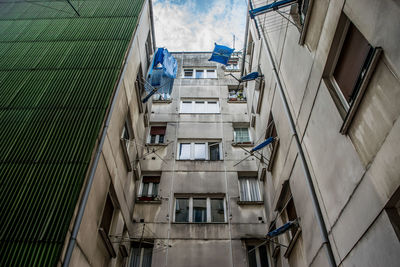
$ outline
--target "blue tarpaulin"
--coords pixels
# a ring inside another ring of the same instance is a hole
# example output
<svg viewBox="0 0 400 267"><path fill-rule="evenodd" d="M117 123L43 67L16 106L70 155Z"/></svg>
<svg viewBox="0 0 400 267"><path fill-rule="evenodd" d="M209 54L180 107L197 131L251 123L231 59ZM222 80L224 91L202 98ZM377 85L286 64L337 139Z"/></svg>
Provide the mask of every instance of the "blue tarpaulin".
<svg viewBox="0 0 400 267"><path fill-rule="evenodd" d="M224 65L228 65L228 62L234 50L226 46L219 45L215 43L215 47L211 57L209 60L209 61L213 61L224 64Z"/></svg>
<svg viewBox="0 0 400 267"><path fill-rule="evenodd" d="M241 77L239 81L242 82L254 80L258 78L259 77L260 77L259 73L257 72L254 72L250 73L242 77Z"/></svg>
<svg viewBox="0 0 400 267"><path fill-rule="evenodd" d="M282 226L272 231L267 234L267 237L271 238L279 235L285 232L289 229L297 225L297 222L295 221L290 221L288 222Z"/></svg>
<svg viewBox="0 0 400 267"><path fill-rule="evenodd" d="M146 90L149 94L142 100L143 103L147 102L149 98L157 92L163 95L170 95L172 91L174 80L176 78L177 70L177 62L175 58L169 53L167 49L159 48L153 58L151 65L147 74L147 82L145 86Z"/></svg>

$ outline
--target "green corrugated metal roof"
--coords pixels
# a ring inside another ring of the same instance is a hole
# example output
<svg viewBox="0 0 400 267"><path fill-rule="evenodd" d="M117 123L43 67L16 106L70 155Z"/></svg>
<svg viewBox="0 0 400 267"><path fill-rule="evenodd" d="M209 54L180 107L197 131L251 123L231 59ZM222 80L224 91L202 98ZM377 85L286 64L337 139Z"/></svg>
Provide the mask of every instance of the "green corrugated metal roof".
<svg viewBox="0 0 400 267"><path fill-rule="evenodd" d="M122 67L122 63L138 19L144 0L89 0L71 1L81 14L79 18L66 1L36 0L8 0L0 2L0 203L0 266L54 266L58 261L70 222L88 167L91 155Z"/></svg>

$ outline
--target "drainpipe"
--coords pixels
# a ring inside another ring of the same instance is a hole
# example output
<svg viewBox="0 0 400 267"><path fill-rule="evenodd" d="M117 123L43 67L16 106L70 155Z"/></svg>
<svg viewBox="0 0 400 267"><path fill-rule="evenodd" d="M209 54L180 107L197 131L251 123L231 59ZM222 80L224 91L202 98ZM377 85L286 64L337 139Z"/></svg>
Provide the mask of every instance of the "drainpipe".
<svg viewBox="0 0 400 267"><path fill-rule="evenodd" d="M272 54L271 50L266 37L264 31L261 30L265 44L268 56L273 72L284 108L285 113L289 122L290 128L291 133L295 140L298 151L306 179L307 185L311 198L315 215L316 217L321 234L322 239L322 243L326 251L328 257L329 265L332 267L337 267L331 245L329 239L327 229L323 218L321 209L318 200L311 176L309 168L305 158L304 152L298 135L296 129L292 114L291 114L286 96L285 96L279 75ZM258 22L254 21L256 24Z"/></svg>
<svg viewBox="0 0 400 267"><path fill-rule="evenodd" d="M115 105L117 97L121 88L124 75L127 67L127 63L131 57L133 49L132 48L133 43L132 42L129 47L129 51L123 66L123 70L120 76L118 84L113 97L112 101L105 123L104 127L102 131L101 137L90 172L89 178L84 190L82 199L79 205L78 213L75 220L73 227L72 233L69 241L64 261L62 267L68 267L69 265L76 242L77 237L82 220L89 195L94 179L95 172L97 168L103 146L107 133L111 118ZM133 37L136 32L138 26L137 24L131 39L133 41ZM143 11L143 9L139 16L140 17Z"/></svg>
<svg viewBox="0 0 400 267"><path fill-rule="evenodd" d="M240 78L244 76L245 62L246 55L247 51L247 41L248 37L249 23L249 18L248 9L247 7L246 18L246 25L245 29L244 44L242 59L241 72ZM249 0L248 5L249 8L249 4L250 0Z"/></svg>
<svg viewBox="0 0 400 267"><path fill-rule="evenodd" d="M153 46L153 50L155 53L156 49L156 42L155 35L154 22L153 11L152 0L147 1L149 2L150 15L151 29L152 37L153 43L152 41Z"/></svg>

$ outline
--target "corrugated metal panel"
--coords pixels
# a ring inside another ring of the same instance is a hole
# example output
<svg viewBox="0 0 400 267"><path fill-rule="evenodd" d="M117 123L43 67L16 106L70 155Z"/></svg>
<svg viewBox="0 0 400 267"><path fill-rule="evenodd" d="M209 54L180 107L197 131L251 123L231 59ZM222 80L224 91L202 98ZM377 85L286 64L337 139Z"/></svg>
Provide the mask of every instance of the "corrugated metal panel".
<svg viewBox="0 0 400 267"><path fill-rule="evenodd" d="M92 152L114 88L121 70L122 62L138 19L144 0L91 0L79 1L79 11L81 16L77 17L66 1L14 1L0 2L0 215L0 266L51 266L56 264L60 255L69 224L86 174ZM71 1L77 7L78 1Z"/></svg>

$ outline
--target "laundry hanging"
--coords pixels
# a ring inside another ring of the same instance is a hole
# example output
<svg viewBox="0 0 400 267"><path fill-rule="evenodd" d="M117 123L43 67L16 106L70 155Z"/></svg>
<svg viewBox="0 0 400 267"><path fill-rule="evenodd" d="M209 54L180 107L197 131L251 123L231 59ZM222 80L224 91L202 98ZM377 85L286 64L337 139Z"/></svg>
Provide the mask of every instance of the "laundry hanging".
<svg viewBox="0 0 400 267"><path fill-rule="evenodd" d="M210 59L209 60L209 61L213 61L226 65L228 65L228 62L234 50L235 49L230 48L226 46L219 45L216 43Z"/></svg>
<svg viewBox="0 0 400 267"><path fill-rule="evenodd" d="M159 93L163 95L171 95L174 81L176 77L177 71L177 62L175 58L169 53L167 49L163 48L158 48L156 53L154 56L147 75L146 81L145 88L148 94L141 102L146 103L150 98L150 97L156 93Z"/></svg>

